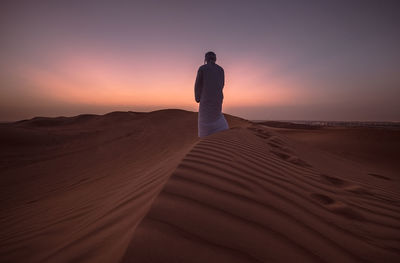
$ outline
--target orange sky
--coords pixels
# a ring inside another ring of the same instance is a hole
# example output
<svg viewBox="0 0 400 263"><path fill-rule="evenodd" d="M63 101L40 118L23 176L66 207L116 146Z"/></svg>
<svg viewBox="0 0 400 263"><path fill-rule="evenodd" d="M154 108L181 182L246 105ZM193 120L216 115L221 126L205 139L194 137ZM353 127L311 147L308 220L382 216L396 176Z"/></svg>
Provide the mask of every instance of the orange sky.
<svg viewBox="0 0 400 263"><path fill-rule="evenodd" d="M144 108L148 107L153 108L183 108L196 111L197 107L193 97L193 88L197 69L201 64L202 58L200 53L198 61L168 58L155 62L147 59L146 55L137 55L118 60L113 56L98 55L101 51L85 51L85 52L69 54L62 54L58 53L56 58L49 62L52 67L39 67L35 65L25 64L12 74L24 77L18 85L25 85L29 83L29 93L33 93L32 102L36 100L49 101L62 104L78 104L99 106L106 109L121 106L135 110L135 107ZM266 81L265 76L269 69L258 70L262 66L243 60L238 64L221 62L226 71L225 100L225 106L270 105L290 104L298 94L299 89L293 89L294 85L287 80L280 79L275 76Z"/></svg>
<svg viewBox="0 0 400 263"><path fill-rule="evenodd" d="M30 1L21 0L4 4L0 12L0 32L2 36L0 54L0 121L15 120L37 116L75 115L85 113L101 114L116 110L145 111L166 108L198 109L193 97L193 87L198 67L203 63L204 53L212 49L217 55L217 63L225 69L226 76L223 111L250 119L400 120L400 108L398 102L400 87L399 16L393 11L392 2L362 4L338 1L334 3L301 4L297 1L268 2L224 1L215 2L139 1L95 2L82 0L78 2Z"/></svg>

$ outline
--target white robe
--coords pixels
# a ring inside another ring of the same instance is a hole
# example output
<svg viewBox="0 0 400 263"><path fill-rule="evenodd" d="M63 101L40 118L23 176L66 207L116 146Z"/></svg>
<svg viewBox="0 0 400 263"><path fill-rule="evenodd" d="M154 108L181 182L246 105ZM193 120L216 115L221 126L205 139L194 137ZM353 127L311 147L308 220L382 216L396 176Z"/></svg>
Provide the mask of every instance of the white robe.
<svg viewBox="0 0 400 263"><path fill-rule="evenodd" d="M200 103L199 107L198 124L198 137L204 137L219 131L229 129L227 122L222 113L223 92L222 92L224 85L224 70L217 64L210 62L200 67L197 74L195 85L195 100Z"/></svg>

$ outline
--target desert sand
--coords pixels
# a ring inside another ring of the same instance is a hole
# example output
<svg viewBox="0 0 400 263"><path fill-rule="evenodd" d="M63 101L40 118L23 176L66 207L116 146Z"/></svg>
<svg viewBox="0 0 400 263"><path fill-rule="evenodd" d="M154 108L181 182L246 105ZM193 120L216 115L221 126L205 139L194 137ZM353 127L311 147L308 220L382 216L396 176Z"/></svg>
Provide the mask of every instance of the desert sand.
<svg viewBox="0 0 400 263"><path fill-rule="evenodd" d="M17 122L0 124L0 206L0 262L400 262L400 131L391 129L351 128L292 129L268 127L226 114L230 129L201 139L197 138L197 113L179 110L162 110L148 113L115 112L104 115L81 115L74 117L38 118Z"/></svg>

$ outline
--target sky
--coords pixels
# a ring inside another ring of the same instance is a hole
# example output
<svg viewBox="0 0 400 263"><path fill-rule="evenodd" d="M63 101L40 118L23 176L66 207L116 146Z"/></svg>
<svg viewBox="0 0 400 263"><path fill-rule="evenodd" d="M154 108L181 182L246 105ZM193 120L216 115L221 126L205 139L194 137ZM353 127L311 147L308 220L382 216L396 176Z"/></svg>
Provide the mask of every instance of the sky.
<svg viewBox="0 0 400 263"><path fill-rule="evenodd" d="M252 0L210 1L147 0L143 1L99 1L80 0L59 1L5 0L0 2L0 121L11 121L40 116L71 116L87 113L102 114L113 111L149 111L168 108L176 108L197 111L198 105L194 100L193 88L198 67L203 64L205 52L212 50L217 54L217 63L225 69L224 112L252 120L323 120L400 121L400 0L371 0L259 1Z"/></svg>

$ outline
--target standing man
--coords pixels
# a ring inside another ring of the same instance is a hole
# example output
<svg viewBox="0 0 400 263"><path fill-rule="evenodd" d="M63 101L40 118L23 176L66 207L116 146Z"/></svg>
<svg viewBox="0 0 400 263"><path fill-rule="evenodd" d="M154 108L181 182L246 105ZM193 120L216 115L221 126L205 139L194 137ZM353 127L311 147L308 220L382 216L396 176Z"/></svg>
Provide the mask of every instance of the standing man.
<svg viewBox="0 0 400 263"><path fill-rule="evenodd" d="M198 70L195 85L195 98L196 102L200 103L199 107L198 122L198 136L202 138L217 132L229 129L227 122L222 113L223 92L224 82L224 72L223 68L216 64L216 54L211 51L205 54L204 64Z"/></svg>

